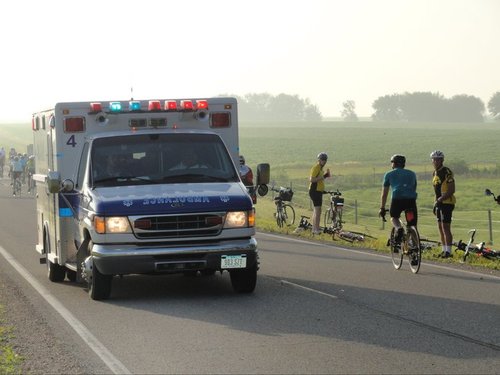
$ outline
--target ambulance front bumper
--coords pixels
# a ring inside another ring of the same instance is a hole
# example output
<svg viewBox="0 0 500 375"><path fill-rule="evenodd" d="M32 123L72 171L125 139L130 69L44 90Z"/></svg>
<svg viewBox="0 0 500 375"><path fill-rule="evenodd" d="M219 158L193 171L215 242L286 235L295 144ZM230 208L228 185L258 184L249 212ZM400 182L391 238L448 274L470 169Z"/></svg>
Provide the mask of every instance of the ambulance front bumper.
<svg viewBox="0 0 500 375"><path fill-rule="evenodd" d="M252 237L210 244L194 244L183 246L147 246L94 244L92 248L91 253L94 263L101 274L108 275L142 274L159 273L175 273L208 269L213 270L224 270L230 262L226 261L230 257L239 268L250 268L258 264L257 240Z"/></svg>

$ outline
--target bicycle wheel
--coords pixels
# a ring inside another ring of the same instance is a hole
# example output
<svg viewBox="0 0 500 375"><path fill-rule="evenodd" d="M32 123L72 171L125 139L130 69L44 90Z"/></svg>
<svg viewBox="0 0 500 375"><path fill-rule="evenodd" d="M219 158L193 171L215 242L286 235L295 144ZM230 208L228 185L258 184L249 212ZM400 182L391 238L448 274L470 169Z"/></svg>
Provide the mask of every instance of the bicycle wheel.
<svg viewBox="0 0 500 375"><path fill-rule="evenodd" d="M324 227L328 227L332 226L333 221L332 216L332 209L330 208L326 210L324 216Z"/></svg>
<svg viewBox="0 0 500 375"><path fill-rule="evenodd" d="M295 220L295 212L294 207L288 204L284 204L283 207L283 220L286 225L290 226L294 224Z"/></svg>
<svg viewBox="0 0 500 375"><path fill-rule="evenodd" d="M410 227L408 230L407 242L408 250L408 257L411 271L416 274L419 271L421 263L422 251L418 230L414 227Z"/></svg>
<svg viewBox="0 0 500 375"><path fill-rule="evenodd" d="M283 215L283 210L282 206L278 205L277 207L276 216L276 222L279 228L283 227L284 222Z"/></svg>
<svg viewBox="0 0 500 375"><path fill-rule="evenodd" d="M395 229L396 228L392 228L390 238L390 247L392 262L395 269L400 269L402 264L403 258L403 250L400 245L396 245L395 236L396 236Z"/></svg>
<svg viewBox="0 0 500 375"><path fill-rule="evenodd" d="M333 224L335 228L340 229L342 228L342 209L335 211L334 212Z"/></svg>

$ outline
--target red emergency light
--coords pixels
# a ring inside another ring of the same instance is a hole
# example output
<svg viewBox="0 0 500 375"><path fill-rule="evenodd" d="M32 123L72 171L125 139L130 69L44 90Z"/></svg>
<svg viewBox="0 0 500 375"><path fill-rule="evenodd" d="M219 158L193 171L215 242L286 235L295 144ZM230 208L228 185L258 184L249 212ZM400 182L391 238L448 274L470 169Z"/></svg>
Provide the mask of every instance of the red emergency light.
<svg viewBox="0 0 500 375"><path fill-rule="evenodd" d="M173 100L169 100L171 101L165 101L165 104L164 109L168 111L176 111L177 109L177 102Z"/></svg>
<svg viewBox="0 0 500 375"><path fill-rule="evenodd" d="M150 100L148 106L148 110L151 111L161 111L161 104L159 100Z"/></svg>
<svg viewBox="0 0 500 375"><path fill-rule="evenodd" d="M190 100L181 100L180 103L181 109L187 111L192 111L194 109L193 102Z"/></svg>
<svg viewBox="0 0 500 375"><path fill-rule="evenodd" d="M98 102L92 102L94 103L90 103L91 112L101 112L102 110L102 104Z"/></svg>
<svg viewBox="0 0 500 375"><path fill-rule="evenodd" d="M197 100L196 103L196 108L197 110L201 110L203 109L208 110L208 101L206 100Z"/></svg>
<svg viewBox="0 0 500 375"><path fill-rule="evenodd" d="M217 113L212 113L210 117L210 126L213 128L223 128L230 127L231 122L230 119L230 112L215 112Z"/></svg>
<svg viewBox="0 0 500 375"><path fill-rule="evenodd" d="M85 131L85 118L83 117L68 117L64 119L64 132L68 133L81 132Z"/></svg>

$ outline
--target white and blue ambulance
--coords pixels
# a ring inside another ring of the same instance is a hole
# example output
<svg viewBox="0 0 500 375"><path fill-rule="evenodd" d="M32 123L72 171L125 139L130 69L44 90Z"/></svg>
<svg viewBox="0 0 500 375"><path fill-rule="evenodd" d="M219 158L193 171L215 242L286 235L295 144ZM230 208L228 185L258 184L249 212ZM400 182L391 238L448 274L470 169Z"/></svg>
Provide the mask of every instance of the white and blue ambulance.
<svg viewBox="0 0 500 375"><path fill-rule="evenodd" d="M91 298L97 300L111 297L112 281L114 275L173 273L204 274L228 271L233 289L241 293L252 293L256 285L259 264L255 231L255 211L246 187L242 183L237 169L239 153L237 103L235 98L216 97L207 99L102 101L58 103L51 109L33 114L32 123L34 142L38 243L36 247L41 263L46 263L49 280L59 282L66 280L86 283ZM269 164L257 165L256 187L262 195L266 193L269 180Z"/></svg>

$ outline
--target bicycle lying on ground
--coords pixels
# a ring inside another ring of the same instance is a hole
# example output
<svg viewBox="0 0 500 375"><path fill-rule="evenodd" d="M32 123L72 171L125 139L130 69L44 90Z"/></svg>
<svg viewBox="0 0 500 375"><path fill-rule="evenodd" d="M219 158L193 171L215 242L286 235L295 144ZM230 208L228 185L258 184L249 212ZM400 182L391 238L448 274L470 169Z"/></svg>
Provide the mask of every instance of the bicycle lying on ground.
<svg viewBox="0 0 500 375"><path fill-rule="evenodd" d="M323 194L330 194L330 207L325 211L324 220L324 226L328 228L341 229L343 224L342 217L344 202L344 198L341 197L342 193L338 189L335 191L324 191Z"/></svg>
<svg viewBox="0 0 500 375"><path fill-rule="evenodd" d="M463 243L461 239L458 243L454 243L457 249L464 252L462 259L465 262L470 253L473 253L479 256L492 260L500 260L500 251L492 249L486 246L485 242L474 243L474 238L476 233L476 229L471 229L468 233L470 234L469 239L467 243Z"/></svg>
<svg viewBox="0 0 500 375"><path fill-rule="evenodd" d="M419 272L422 256L422 248L420 242L420 237L416 226L410 225L409 224L413 219L414 212L410 210L405 211L406 226L400 221L403 232L402 238L398 242L396 238L397 234L393 225L387 245L390 247L392 262L395 269L400 269L402 265L404 256L407 255L411 271L415 274ZM384 222L386 222L385 214L389 210L385 210L381 217Z"/></svg>
<svg viewBox="0 0 500 375"><path fill-rule="evenodd" d="M363 233L347 231L342 229L334 229L331 227L319 227L320 231L326 234L332 235L332 239L335 239L335 235L336 236L341 239L353 243L351 242L357 241L361 242L365 240L365 237L372 237ZM302 216L297 229L307 230L312 230L312 225L309 221L309 217Z"/></svg>
<svg viewBox="0 0 500 375"><path fill-rule="evenodd" d="M276 207L276 211L274 214L278 227L289 226L293 225L295 221L295 211L292 205L284 202L291 202L293 196L293 192L291 188L280 187L279 190L271 186L271 190L278 193L274 198L274 200Z"/></svg>

